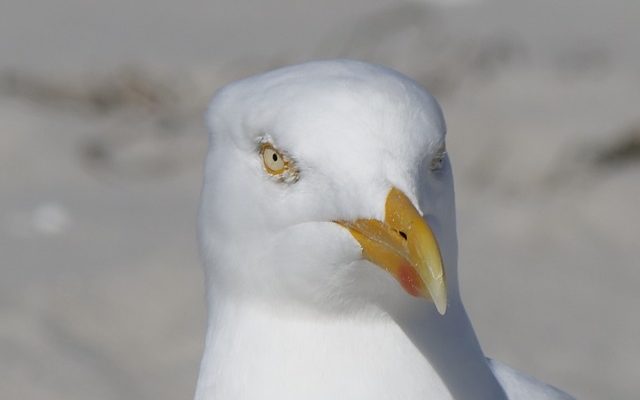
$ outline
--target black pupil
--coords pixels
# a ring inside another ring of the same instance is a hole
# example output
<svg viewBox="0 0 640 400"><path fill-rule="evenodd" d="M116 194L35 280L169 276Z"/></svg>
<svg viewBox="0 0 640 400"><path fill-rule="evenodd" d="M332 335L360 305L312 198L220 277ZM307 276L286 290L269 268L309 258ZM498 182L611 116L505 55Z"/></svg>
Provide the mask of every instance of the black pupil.
<svg viewBox="0 0 640 400"><path fill-rule="evenodd" d="M278 157L276 153L273 153L272 158L275 163L278 159Z"/></svg>
<svg viewBox="0 0 640 400"><path fill-rule="evenodd" d="M400 236L405 240L407 240L407 234L405 232L401 231L399 231Z"/></svg>

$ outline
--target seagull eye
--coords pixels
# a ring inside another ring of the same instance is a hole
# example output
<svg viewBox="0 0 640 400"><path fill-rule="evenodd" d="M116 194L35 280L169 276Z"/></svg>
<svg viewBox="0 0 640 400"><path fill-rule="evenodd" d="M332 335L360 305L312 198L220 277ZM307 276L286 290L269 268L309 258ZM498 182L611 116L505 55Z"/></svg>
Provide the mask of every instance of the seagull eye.
<svg viewBox="0 0 640 400"><path fill-rule="evenodd" d="M277 178L281 181L288 183L296 182L298 179L298 171L292 160L284 153L276 149L271 143L266 142L261 144L260 149L260 153L265 171L270 175Z"/></svg>
<svg viewBox="0 0 640 400"><path fill-rule="evenodd" d="M441 169L444 163L444 162L446 155L446 148L444 144L438 149L438 150L432 159L430 165L430 170L433 171L437 171Z"/></svg>
<svg viewBox="0 0 640 400"><path fill-rule="evenodd" d="M288 162L284 158L281 153L268 144L264 144L261 149L261 154L264 166L267 172L272 175L279 175L285 172L288 167Z"/></svg>

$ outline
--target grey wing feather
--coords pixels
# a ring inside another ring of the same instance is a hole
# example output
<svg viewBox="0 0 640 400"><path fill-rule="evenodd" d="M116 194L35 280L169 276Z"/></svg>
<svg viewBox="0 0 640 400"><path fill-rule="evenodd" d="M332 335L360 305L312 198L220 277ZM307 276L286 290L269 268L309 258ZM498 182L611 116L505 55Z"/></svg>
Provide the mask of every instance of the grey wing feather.
<svg viewBox="0 0 640 400"><path fill-rule="evenodd" d="M575 398L565 393L550 385L541 382L532 377L522 373L498 361L487 359L487 361L494 374L503 388L509 400L575 400Z"/></svg>

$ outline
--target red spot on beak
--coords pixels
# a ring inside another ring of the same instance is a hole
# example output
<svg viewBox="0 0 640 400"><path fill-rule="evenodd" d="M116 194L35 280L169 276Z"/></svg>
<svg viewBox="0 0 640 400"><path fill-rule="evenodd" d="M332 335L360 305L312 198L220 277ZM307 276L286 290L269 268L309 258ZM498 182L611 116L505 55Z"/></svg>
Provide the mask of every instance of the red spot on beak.
<svg viewBox="0 0 640 400"><path fill-rule="evenodd" d="M398 275L398 279L402 287L411 295L419 298L423 284L418 274L412 266L408 264L404 264L400 267Z"/></svg>

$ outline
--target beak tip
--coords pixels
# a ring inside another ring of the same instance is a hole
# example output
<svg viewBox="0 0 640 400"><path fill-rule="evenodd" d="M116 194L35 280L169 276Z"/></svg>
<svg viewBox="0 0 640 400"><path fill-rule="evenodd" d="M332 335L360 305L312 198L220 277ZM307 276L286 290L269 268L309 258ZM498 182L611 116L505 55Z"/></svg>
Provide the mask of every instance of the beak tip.
<svg viewBox="0 0 640 400"><path fill-rule="evenodd" d="M432 282L428 287L429 293L432 300L434 304L436 309L440 315L445 315L447 308L447 291L443 280L439 282Z"/></svg>
<svg viewBox="0 0 640 400"><path fill-rule="evenodd" d="M435 306L439 314L443 316L445 315L447 307L447 304L446 299L443 301L434 301Z"/></svg>

